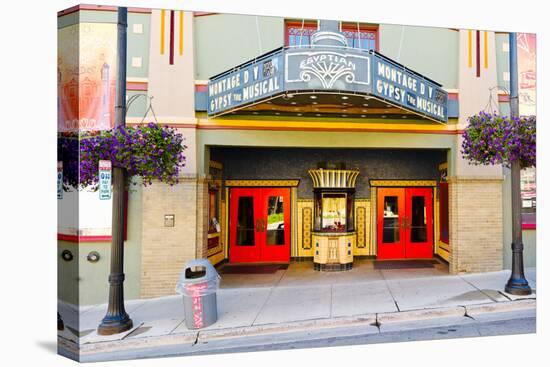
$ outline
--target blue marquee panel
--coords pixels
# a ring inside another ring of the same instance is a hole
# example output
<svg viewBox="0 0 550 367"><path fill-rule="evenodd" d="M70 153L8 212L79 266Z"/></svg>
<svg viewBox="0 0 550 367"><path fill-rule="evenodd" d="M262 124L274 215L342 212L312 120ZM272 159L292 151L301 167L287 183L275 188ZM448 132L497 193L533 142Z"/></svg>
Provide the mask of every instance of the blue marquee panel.
<svg viewBox="0 0 550 367"><path fill-rule="evenodd" d="M351 93L375 97L395 106L408 110L441 122L448 122L448 93L436 83L377 53L351 49L319 47L309 48L287 48L274 51L210 79L208 85L207 113L211 116L218 115L236 108L251 105L285 92L330 92ZM457 108L453 104L452 113Z"/></svg>

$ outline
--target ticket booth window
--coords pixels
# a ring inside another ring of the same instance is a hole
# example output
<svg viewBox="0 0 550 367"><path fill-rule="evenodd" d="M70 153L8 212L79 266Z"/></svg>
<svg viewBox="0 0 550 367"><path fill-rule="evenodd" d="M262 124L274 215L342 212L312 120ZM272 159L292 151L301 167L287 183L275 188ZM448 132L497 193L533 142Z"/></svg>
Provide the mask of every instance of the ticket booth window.
<svg viewBox="0 0 550 367"><path fill-rule="evenodd" d="M353 208L354 204L354 190L343 192L325 191L316 189L314 192L315 202L315 225L313 230L323 232L346 232L354 230Z"/></svg>

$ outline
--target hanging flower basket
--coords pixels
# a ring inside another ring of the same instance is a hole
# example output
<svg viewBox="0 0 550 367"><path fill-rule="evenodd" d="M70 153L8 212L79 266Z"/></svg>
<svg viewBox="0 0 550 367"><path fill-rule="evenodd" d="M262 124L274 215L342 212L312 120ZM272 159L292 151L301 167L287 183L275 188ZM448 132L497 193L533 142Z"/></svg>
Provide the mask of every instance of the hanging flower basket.
<svg viewBox="0 0 550 367"><path fill-rule="evenodd" d="M461 152L464 158L475 164L488 165L502 164L510 167L510 163L519 160L522 168L536 166L536 117L534 116L515 118L482 112L468 118L469 125L464 132Z"/></svg>
<svg viewBox="0 0 550 367"><path fill-rule="evenodd" d="M58 148L58 160L63 161L63 182L65 191L70 187L79 189L86 188L94 190L98 188L98 168L99 160L108 160L112 162L113 167L122 167L126 169L129 177L134 176L140 176L144 186L151 185L154 179L172 185L178 183L178 177L182 168L185 164L184 151L187 147L183 144L183 135L173 128L160 126L151 122L147 125L134 127L120 127L115 129L98 132L82 132L78 134L64 134L59 137Z"/></svg>

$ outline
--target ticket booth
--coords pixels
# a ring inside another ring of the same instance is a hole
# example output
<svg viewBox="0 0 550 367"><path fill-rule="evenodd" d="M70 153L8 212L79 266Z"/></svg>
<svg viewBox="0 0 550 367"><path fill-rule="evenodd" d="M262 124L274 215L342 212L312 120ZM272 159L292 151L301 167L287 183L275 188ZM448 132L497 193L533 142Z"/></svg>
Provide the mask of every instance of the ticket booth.
<svg viewBox="0 0 550 367"><path fill-rule="evenodd" d="M313 181L314 201L314 219L312 235L312 240L314 248L314 269L322 271L338 271L351 269L353 265L353 250L355 246L356 236L354 214L355 184L359 171L355 170L323 169L318 169L308 171Z"/></svg>

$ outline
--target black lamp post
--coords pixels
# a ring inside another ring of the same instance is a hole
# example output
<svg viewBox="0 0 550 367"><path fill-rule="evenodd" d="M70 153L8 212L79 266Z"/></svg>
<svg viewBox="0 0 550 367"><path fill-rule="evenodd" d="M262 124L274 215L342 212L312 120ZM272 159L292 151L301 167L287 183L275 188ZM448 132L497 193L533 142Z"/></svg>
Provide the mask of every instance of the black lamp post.
<svg viewBox="0 0 550 367"><path fill-rule="evenodd" d="M521 166L519 160L511 161L511 182L512 204L512 235L513 239L512 246L512 273L505 287L505 292L515 295L528 295L532 293L531 289L524 274L523 255L522 229L521 206L521 189L520 185L521 175ZM517 37L516 33L510 33L509 38L510 60L510 109L511 117L515 118L519 117L518 82L517 47Z"/></svg>
<svg viewBox="0 0 550 367"><path fill-rule="evenodd" d="M132 328L133 323L126 311L124 305L123 283L125 275L123 271L124 251L124 194L126 178L126 170L120 167L113 166L113 200L112 227L111 258L109 281L109 295L107 312L97 329L99 335L109 335L123 332ZM118 20L117 59L118 65L117 90L115 112L115 127L125 126L126 110L126 87L127 11L127 7L118 7Z"/></svg>

